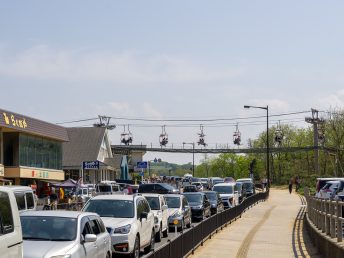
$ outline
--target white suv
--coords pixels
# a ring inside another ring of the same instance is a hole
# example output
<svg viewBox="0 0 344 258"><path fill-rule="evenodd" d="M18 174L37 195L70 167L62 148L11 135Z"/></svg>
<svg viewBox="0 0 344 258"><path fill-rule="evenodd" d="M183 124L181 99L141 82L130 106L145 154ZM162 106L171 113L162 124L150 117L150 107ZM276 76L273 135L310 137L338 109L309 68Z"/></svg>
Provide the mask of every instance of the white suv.
<svg viewBox="0 0 344 258"><path fill-rule="evenodd" d="M143 196L134 194L136 195L105 195L97 196L89 200L84 207L83 211L98 213L105 225L108 232L110 233L113 253L125 254L129 254L131 257L138 258L142 248L147 253L153 249L155 244L155 236L154 215L150 208L149 204Z"/></svg>
<svg viewBox="0 0 344 258"><path fill-rule="evenodd" d="M168 235L168 220L169 214L167 209L168 209L164 196L159 194L142 194L147 200L154 214L155 224L155 228L156 236L155 238L156 242L160 242L162 237L167 237Z"/></svg>

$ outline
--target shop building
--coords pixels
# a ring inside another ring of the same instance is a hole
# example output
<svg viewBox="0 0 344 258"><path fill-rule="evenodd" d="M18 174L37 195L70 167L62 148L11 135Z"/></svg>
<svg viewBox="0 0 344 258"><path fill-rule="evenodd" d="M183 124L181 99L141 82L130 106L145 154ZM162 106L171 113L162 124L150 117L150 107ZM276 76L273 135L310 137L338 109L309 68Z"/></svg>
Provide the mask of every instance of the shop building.
<svg viewBox="0 0 344 258"><path fill-rule="evenodd" d="M95 184L101 181L108 180L115 180L118 176L120 172L120 167L114 165L120 161L116 161L112 154L108 136L108 130L104 127L73 127L71 128L66 128L70 142L63 143L63 170L65 171L66 179L70 178L76 180L82 177L83 183ZM86 162L89 164L99 164L98 168L89 168L82 165Z"/></svg>
<svg viewBox="0 0 344 258"><path fill-rule="evenodd" d="M55 181L60 181L64 180L64 173L62 169L62 143L69 141L68 136L65 128L57 125L26 116L9 111L0 109L0 184L11 182L12 184L21 185L30 185L37 187L44 182Z"/></svg>

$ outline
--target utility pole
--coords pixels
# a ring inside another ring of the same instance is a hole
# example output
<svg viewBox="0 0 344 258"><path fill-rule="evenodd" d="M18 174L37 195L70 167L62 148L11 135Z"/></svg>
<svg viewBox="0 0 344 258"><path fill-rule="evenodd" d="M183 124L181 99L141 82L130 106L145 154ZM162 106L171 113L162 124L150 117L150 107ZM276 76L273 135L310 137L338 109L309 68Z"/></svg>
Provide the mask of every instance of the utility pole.
<svg viewBox="0 0 344 258"><path fill-rule="evenodd" d="M305 120L308 123L313 124L313 134L314 154L314 165L316 174L319 175L320 168L319 165L319 133L318 131L319 125L324 123L324 119L321 118L320 119L318 113L320 112L317 110L312 108L311 111L312 113L312 117L306 117Z"/></svg>

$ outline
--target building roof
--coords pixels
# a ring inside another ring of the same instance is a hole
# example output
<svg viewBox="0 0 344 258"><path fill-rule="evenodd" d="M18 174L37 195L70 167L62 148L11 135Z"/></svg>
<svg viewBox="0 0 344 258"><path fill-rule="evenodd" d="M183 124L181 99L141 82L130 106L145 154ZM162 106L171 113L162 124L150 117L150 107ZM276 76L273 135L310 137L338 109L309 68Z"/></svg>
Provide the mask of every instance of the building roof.
<svg viewBox="0 0 344 258"><path fill-rule="evenodd" d="M68 136L70 141L63 143L63 167L80 167L83 161L93 161L97 160L98 156L105 133L106 128L102 127L72 127L67 129Z"/></svg>
<svg viewBox="0 0 344 258"><path fill-rule="evenodd" d="M68 137L67 133L66 128L55 124L50 123L40 120L27 116L22 115L17 113L1 109L0 110L0 127L7 128L18 131L26 133L56 140L64 142L68 141Z"/></svg>

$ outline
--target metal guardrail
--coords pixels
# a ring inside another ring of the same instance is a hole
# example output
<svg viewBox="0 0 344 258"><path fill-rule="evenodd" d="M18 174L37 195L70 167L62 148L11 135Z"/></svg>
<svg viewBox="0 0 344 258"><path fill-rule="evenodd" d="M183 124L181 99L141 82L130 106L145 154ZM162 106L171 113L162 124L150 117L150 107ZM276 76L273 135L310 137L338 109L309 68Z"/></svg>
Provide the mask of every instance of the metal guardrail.
<svg viewBox="0 0 344 258"><path fill-rule="evenodd" d="M269 194L269 191L258 193L246 199L238 205L232 208L225 210L206 219L197 225L191 227L191 229L184 232L174 239L169 241L164 245L155 250L149 254L144 257L147 258L175 258L184 257L194 252L194 251L199 245L203 245L203 242L211 238L214 233L221 229L229 223L234 220L240 217L244 211L248 209L255 204L268 198Z"/></svg>
<svg viewBox="0 0 344 258"><path fill-rule="evenodd" d="M340 201L336 201L329 199L322 199L314 197L309 195L308 189L305 190L305 195L307 203L307 209L309 218L316 227L324 233L332 238L337 238L338 243L343 241L343 221L344 223L343 212L344 202Z"/></svg>

